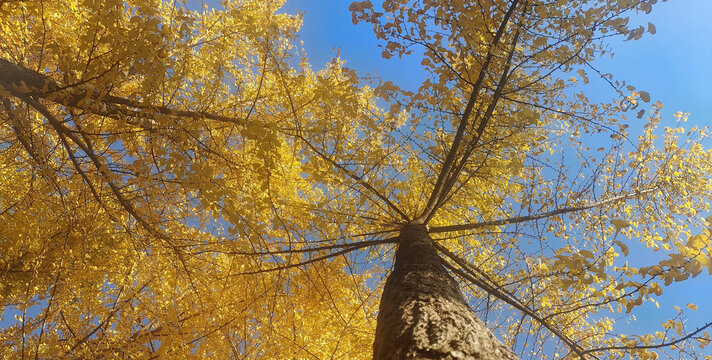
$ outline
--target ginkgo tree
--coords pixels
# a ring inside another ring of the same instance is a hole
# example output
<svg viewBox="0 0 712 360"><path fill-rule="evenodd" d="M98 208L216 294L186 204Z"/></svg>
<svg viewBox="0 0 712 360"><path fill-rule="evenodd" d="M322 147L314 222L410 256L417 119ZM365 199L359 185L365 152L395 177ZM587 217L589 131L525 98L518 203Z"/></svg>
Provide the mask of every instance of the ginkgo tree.
<svg viewBox="0 0 712 360"><path fill-rule="evenodd" d="M608 38L637 39L656 28L629 26L629 13L648 13L657 1L417 0L356 1L350 5L354 23L367 23L382 42L384 59L419 55L427 76L415 92L358 72L336 57L319 71L312 68L297 34L302 17L283 13L281 0L229 0L197 3L174 0L0 0L0 248L0 303L3 309L0 355L4 358L484 359L547 358L608 359L703 358L709 340L710 319L685 319L695 305L661 303L679 313L644 334L622 334L614 321L621 314L637 314L676 283L712 273L712 217L708 217L712 182L712 152L704 147L708 128L683 129L684 114L662 119L660 103L651 104L651 95L599 71L593 61L609 52ZM595 79L607 83L618 97L608 102L589 101L586 84Z"/></svg>

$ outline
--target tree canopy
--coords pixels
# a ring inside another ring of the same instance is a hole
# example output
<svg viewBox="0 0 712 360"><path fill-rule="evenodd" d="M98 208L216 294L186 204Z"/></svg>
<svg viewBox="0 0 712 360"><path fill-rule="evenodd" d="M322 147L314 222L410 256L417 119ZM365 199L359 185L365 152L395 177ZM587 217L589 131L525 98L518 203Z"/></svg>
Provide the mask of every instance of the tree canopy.
<svg viewBox="0 0 712 360"><path fill-rule="evenodd" d="M206 4L173 0L0 0L0 269L0 301L5 317L0 335L0 358L124 358L349 359L370 358L380 298L404 224L425 226L444 265L457 280L466 301L488 328L521 358L619 359L708 358L711 319L694 315L695 305L656 302L675 283L712 275L712 155L708 128L684 128L685 114L661 118L662 103L651 103L651 95L595 68L594 60L610 53L610 38L638 39L656 27L629 25L629 14L650 12L657 0L384 0L382 5L360 0L349 5L355 23L372 27L390 61L420 53L427 76L415 92L351 68L338 56L321 69L313 69L298 35L301 15L281 12L284 0L225 0ZM622 314L645 316L645 303L678 308L679 314L642 334L621 333L616 320ZM592 81L604 82L617 97L610 101L590 100L586 89Z"/></svg>

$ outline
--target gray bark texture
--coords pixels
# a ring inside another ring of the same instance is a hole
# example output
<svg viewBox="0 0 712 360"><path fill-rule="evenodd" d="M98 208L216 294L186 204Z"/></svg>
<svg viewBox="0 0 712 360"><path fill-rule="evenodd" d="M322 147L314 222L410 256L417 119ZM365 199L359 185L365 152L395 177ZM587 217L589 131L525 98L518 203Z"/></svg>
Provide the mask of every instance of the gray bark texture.
<svg viewBox="0 0 712 360"><path fill-rule="evenodd" d="M373 349L373 360L432 359L516 360L517 356L493 335L465 302L456 282L446 271L432 244L432 240L423 225L407 225L402 230L399 237L399 245L395 257L394 269L387 280L381 300Z"/></svg>

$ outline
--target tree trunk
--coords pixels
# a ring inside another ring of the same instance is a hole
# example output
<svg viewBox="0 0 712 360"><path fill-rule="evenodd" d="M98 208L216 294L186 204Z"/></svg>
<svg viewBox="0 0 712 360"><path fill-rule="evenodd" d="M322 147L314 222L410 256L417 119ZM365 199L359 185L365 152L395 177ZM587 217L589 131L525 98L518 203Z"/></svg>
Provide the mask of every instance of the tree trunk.
<svg viewBox="0 0 712 360"><path fill-rule="evenodd" d="M375 360L428 359L447 359L516 360L517 356L491 333L465 302L456 282L446 271L432 244L432 240L423 225L407 225L402 230L399 237L399 246L396 252L394 269L387 280L381 300L373 349Z"/></svg>

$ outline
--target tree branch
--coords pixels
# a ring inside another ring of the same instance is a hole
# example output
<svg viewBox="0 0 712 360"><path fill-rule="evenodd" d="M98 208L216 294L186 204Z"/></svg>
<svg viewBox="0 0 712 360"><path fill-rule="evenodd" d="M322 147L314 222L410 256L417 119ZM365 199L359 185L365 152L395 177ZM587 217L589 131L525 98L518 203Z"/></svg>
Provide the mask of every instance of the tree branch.
<svg viewBox="0 0 712 360"><path fill-rule="evenodd" d="M271 268L242 272L228 275L218 279L221 280L231 277L243 275L253 275L275 271L284 270L314 263L351 252L357 250L377 244L396 243L398 238L394 236L394 238L356 243L349 247L347 247L342 250L306 260L301 262L277 266Z"/></svg>
<svg viewBox="0 0 712 360"><path fill-rule="evenodd" d="M102 94L96 90L91 90L84 86L67 85L63 86L53 79L38 72L28 69L0 57L0 92L5 91L19 98L33 97L40 98L65 106L84 110L99 115L121 120L128 120L125 118L143 118L154 119L159 115L206 119L235 124L244 124L244 119L220 115L214 113L182 110L178 110L164 106L157 106L106 94ZM127 121L133 125L142 125L133 121Z"/></svg>
<svg viewBox="0 0 712 360"><path fill-rule="evenodd" d="M591 349L584 351L584 354L612 350L624 350L647 349L655 349L672 346L689 339L708 328L712 327L712 322L708 322L708 323L698 328L693 332L686 335L678 339L653 345L649 345L621 346L614 346Z"/></svg>
<svg viewBox="0 0 712 360"><path fill-rule="evenodd" d="M493 114L495 108L501 96L503 89L510 74L511 63L516 49L520 33L519 27L515 32L504 70L501 75L491 101L486 110L475 133L474 139L466 145L465 152L447 179L441 195L436 205L433 209L426 217L424 222L426 223L432 218L439 207L445 203L456 181L475 148L476 148Z"/></svg>
<svg viewBox="0 0 712 360"><path fill-rule="evenodd" d="M503 219L466 224L432 227L429 232L435 233L470 230L490 226L499 226L536 220L567 213L581 211L614 203L618 201L630 199L656 191L659 188L655 188L647 189L614 197L586 205L563 208L539 214L520 216Z"/></svg>
<svg viewBox="0 0 712 360"><path fill-rule="evenodd" d="M453 142L446 158L427 204L421 215L417 217L414 221L418 223L423 223L436 208L439 201L443 195L445 188L447 177L454 165L456 155L462 142L469 118L476 102L487 71L493 57L493 50L499 43L509 21L509 20L518 4L518 0L514 0L507 11L494 37L491 45L474 86L464 112L460 120Z"/></svg>
<svg viewBox="0 0 712 360"><path fill-rule="evenodd" d="M570 338L540 316L523 304L518 301L515 296L502 287L495 283L492 279L488 277L481 271L473 270L473 267L444 247L436 243L434 245L437 250L443 253L461 267L459 269L442 259L443 264L452 271L464 279L481 288L485 291L517 309L533 319L549 330L553 334L562 340L573 351L580 356L581 359L585 359L586 352Z"/></svg>

